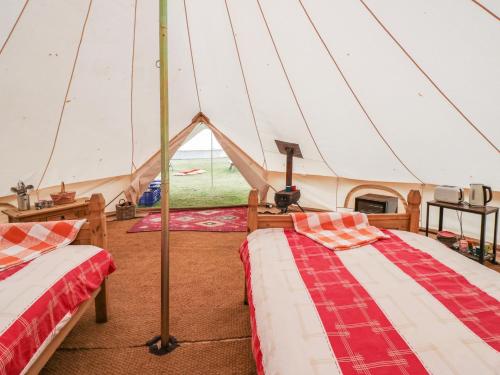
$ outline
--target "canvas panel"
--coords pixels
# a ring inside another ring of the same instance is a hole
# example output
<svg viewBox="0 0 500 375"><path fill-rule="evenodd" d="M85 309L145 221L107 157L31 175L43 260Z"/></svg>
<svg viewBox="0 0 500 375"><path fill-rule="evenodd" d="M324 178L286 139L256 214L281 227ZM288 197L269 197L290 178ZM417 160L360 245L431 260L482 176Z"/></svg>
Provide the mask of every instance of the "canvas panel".
<svg viewBox="0 0 500 375"><path fill-rule="evenodd" d="M500 56L495 48L490 48L500 40L500 30L497 20L472 1L460 2L412 1L391 1L382 3L371 0L365 2L414 58L417 62L449 97L498 148L500 144L500 134L498 127L500 120L500 112L497 104L500 91ZM479 1L491 10L500 15L500 3L493 1Z"/></svg>
<svg viewBox="0 0 500 375"><path fill-rule="evenodd" d="M256 2L217 1L186 0L169 2L169 78L170 139L174 138L200 110L240 150L267 173L285 171L284 157L275 150L274 139L300 143L305 158L294 162L302 184L303 200L322 206L336 206L340 189L333 178L322 187L318 176L342 176L341 180L380 181L387 183L418 183L417 177L427 184L452 184L464 187L475 181L500 189L498 142L500 138L498 95L500 57L497 45L500 37L496 19L473 1L460 3L424 1L364 1L428 75L494 145L490 144L450 105L360 2L302 0L311 22L299 2L260 0ZM0 55L0 151L3 162L0 181L0 196L10 195L9 188L20 180L37 185L50 156L63 104L64 111L54 153L41 187L53 187L60 182L79 183L126 175L149 160L159 150L158 9L154 2L118 0L92 3L67 103L64 99L90 1L41 0L29 2L14 31L13 27L24 3L20 0L5 0L0 7L0 47L13 29L13 33ZM331 52L363 107L362 109L327 52ZM499 11L494 2L487 0L480 3L495 13ZM317 36L312 21L324 42Z"/></svg>
<svg viewBox="0 0 500 375"><path fill-rule="evenodd" d="M24 4L24 0L6 0L2 2L2 11L0 15L1 22L0 23L0 48L5 44L10 33L14 25L22 10Z"/></svg>
<svg viewBox="0 0 500 375"><path fill-rule="evenodd" d="M2 196L10 194L9 187L20 179L32 184L38 184L49 156L57 129L58 121L82 27L88 7L88 2L72 0L68 1L58 0L54 1L42 0L31 3L26 9L8 43L0 56L0 125L1 129L0 144L1 159L14 161L2 164L0 192ZM0 15L0 24L4 23L4 17L9 16L1 10ZM82 163L78 163L78 168L82 170Z"/></svg>
<svg viewBox="0 0 500 375"><path fill-rule="evenodd" d="M309 11L326 43L338 58L338 62L367 111L384 137L400 158L422 182L436 184L445 183L455 185L464 185L487 176L493 186L499 186L500 177L491 175L491 166L500 164L499 154L451 107L366 11L360 2L340 1L333 2L323 1L305 1L306 7ZM480 59L495 71L493 61L488 61L488 53ZM426 44L427 48L417 55L424 58L433 51ZM463 70L457 79L463 92L467 85L461 78ZM414 23L407 23L404 27L418 35L414 27ZM366 154L364 148L356 148L360 158L364 158ZM386 164L382 163L377 168L377 172L386 168ZM468 157L466 150L473 150L474 157ZM457 11L456 17L461 20L463 15ZM443 69L451 64L440 62ZM487 27L481 30L488 35ZM487 109L498 113L498 109ZM379 179L383 181L388 181L387 177ZM473 160L483 160L481 164ZM487 104L487 108L495 108ZM407 179L398 180L412 182Z"/></svg>
<svg viewBox="0 0 500 375"><path fill-rule="evenodd" d="M190 28L194 62L196 71L201 104L201 111L209 117L210 121L226 134L237 144L244 148L249 155L259 164L263 164L263 156L257 132L252 122L251 112L245 92L244 84L239 66L228 19L223 1L208 2L201 0L186 1ZM220 103L226 103L222 107Z"/></svg>

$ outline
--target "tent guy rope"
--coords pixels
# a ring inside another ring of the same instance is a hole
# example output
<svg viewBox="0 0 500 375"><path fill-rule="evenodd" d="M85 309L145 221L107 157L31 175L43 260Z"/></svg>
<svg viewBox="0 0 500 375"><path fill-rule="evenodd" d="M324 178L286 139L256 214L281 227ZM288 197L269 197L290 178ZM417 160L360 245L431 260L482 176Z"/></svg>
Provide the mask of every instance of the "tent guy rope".
<svg viewBox="0 0 500 375"><path fill-rule="evenodd" d="M20 12L17 17L15 22L7 36L5 40L0 49L0 55L1 55L10 39L20 20L30 0L26 0Z"/></svg>
<svg viewBox="0 0 500 375"><path fill-rule="evenodd" d="M137 22L137 0L134 0L134 7L133 27L132 46L131 64L130 85L130 120L131 142L131 163L130 174L132 175L133 171L138 169L135 163L135 145L134 122L134 84L135 62L136 36Z"/></svg>
<svg viewBox="0 0 500 375"><path fill-rule="evenodd" d="M249 90L247 81L243 67L240 51L238 47L237 39L232 20L227 0L225 0L225 6L230 26L236 52L241 72L246 94L252 116L253 122L257 135L261 149L263 158L263 164L264 168L267 168L267 162L265 154L261 136L258 127L254 109Z"/></svg>
<svg viewBox="0 0 500 375"><path fill-rule="evenodd" d="M373 18L408 58L413 64L423 75L439 93L456 111L488 144L494 148L497 153L500 152L499 148L486 136L458 106L441 88L417 62L415 59L390 31L387 27L367 4L364 0L359 0L364 7ZM474 1L473 2L479 5L481 5ZM419 178L419 182L423 182Z"/></svg>
<svg viewBox="0 0 500 375"><path fill-rule="evenodd" d="M200 98L198 85L197 76L195 68L195 64L194 59L191 38L191 34L189 24L189 23L186 0L183 0L184 10L185 19L188 39L189 49L191 62L193 73L194 80L196 91L198 105L199 111L201 114L203 112L202 109Z"/></svg>
<svg viewBox="0 0 500 375"><path fill-rule="evenodd" d="M324 40L304 5L303 6L302 0L298 0L299 3L305 15L315 32L321 43L327 52L337 70L357 103L376 132L380 138L385 144L390 151L403 167L416 179L421 183L423 182L405 163L399 156L387 140L379 129L370 115L361 101L359 97L350 83L347 78L343 71Z"/></svg>
<svg viewBox="0 0 500 375"><path fill-rule="evenodd" d="M480 2L477 0L471 0L471 1L482 9L497 20L498 21L500 21L500 17L498 16L492 11Z"/></svg>
<svg viewBox="0 0 500 375"><path fill-rule="evenodd" d="M300 113L304 123L318 153L325 164L330 171L337 177L339 176L326 160L313 135L308 122L302 109L288 74L286 70L285 66L280 54L270 28L259 0L256 0L259 10L263 20L266 27L267 32L270 38L280 64L297 107Z"/></svg>
<svg viewBox="0 0 500 375"><path fill-rule="evenodd" d="M63 119L66 107L66 105L68 102L69 93L72 86L73 79L81 49L82 43L85 33L90 13L92 8L93 0L89 0L89 4L88 7L83 24L76 52L67 86L58 121L56 132L53 141L50 153L42 174L36 186L37 195L53 157L54 153L57 143Z"/></svg>

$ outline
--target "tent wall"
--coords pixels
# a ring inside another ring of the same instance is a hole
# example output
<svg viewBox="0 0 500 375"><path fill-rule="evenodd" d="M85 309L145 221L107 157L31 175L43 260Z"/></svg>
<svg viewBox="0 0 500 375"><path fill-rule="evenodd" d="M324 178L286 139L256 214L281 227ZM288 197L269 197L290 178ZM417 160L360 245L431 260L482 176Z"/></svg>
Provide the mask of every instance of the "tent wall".
<svg viewBox="0 0 500 375"><path fill-rule="evenodd" d="M159 113L157 56L158 36L157 27L157 3L143 0L135 10L133 0L105 1L31 1L23 8L25 1L9 0L0 4L0 85L0 154L5 161L7 156L13 161L2 165L0 184L0 196L9 195L9 187L21 179L40 188L53 186L64 180L67 184L129 174L134 165L141 165L159 148L158 133Z"/></svg>
<svg viewBox="0 0 500 375"><path fill-rule="evenodd" d="M182 16L171 20L176 32L188 28L192 49L193 71L197 80L195 86L201 109L217 127L257 162L270 171L283 171L281 160L274 143L275 139L300 143L305 158L296 162L296 170L300 173L376 181L463 185L480 181L500 190L500 175L491 172L492 166L499 166L500 110L492 101L498 96L500 53L493 47L500 39L500 30L494 18L472 2L392 1L388 2L312 1L261 0L254 2L189 0ZM475 25L472 33L463 25ZM411 17L418 13L418 22ZM384 22L379 24L374 15Z"/></svg>
<svg viewBox="0 0 500 375"><path fill-rule="evenodd" d="M500 125L499 87L500 77L500 29L493 13L499 10L491 0L485 3L490 13L474 2L394 0L386 1L306 0L300 1L274 0L239 1L174 0L169 2L169 114L171 137L179 133L197 112L204 112L223 134L266 171L284 172L282 158L275 148L274 139L300 143L304 157L295 164L297 173L373 181L458 185L481 182L500 190ZM0 155L4 161L15 156L15 161L1 165L0 196L9 195L9 187L20 179L43 188L64 182L73 183L128 174L149 160L159 148L158 25L158 7L155 1L117 0L110 1L48 0L39 1L9 0L0 3Z"/></svg>

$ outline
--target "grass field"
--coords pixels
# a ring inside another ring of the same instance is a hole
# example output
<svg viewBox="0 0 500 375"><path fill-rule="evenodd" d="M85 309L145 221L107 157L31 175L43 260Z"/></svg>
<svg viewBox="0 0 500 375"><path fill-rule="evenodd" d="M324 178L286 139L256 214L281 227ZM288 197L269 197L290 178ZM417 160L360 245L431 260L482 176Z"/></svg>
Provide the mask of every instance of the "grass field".
<svg viewBox="0 0 500 375"><path fill-rule="evenodd" d="M195 207L220 206L235 205L246 204L250 187L234 165L230 171L230 160L227 158L218 158L213 160L213 188L210 170L210 159L175 160L171 160L170 179L170 205L172 208ZM194 168L203 169L207 171L206 173L188 176L174 176L175 172ZM154 206L160 206L159 202Z"/></svg>

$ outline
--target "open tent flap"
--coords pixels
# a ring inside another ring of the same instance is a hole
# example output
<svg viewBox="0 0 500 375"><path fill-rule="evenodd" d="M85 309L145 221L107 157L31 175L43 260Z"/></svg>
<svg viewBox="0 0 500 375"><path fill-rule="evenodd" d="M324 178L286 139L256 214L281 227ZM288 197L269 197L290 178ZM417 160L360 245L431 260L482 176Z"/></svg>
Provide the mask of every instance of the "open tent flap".
<svg viewBox="0 0 500 375"><path fill-rule="evenodd" d="M207 127L212 131L216 139L250 186L259 190L260 197L263 202L266 197L270 186L274 190L267 180L267 172L263 167L259 165L250 157L227 137L221 132L208 122Z"/></svg>
<svg viewBox="0 0 500 375"><path fill-rule="evenodd" d="M178 134L170 140L169 145L170 159L180 147L184 143L206 128L210 129L222 148L248 183L251 186L258 189L261 195L261 199L264 201L268 191L267 172L243 151L210 123L206 117L201 114L194 118L192 123L185 128ZM131 184L125 191L127 198L133 202L137 202L141 195L147 188L150 182L159 175L161 168L160 152L157 152L153 157L142 166L132 175Z"/></svg>
<svg viewBox="0 0 500 375"><path fill-rule="evenodd" d="M160 151L157 151L153 156L132 174L130 186L125 189L125 194L128 200L134 203L138 201L141 196L148 187L149 183L159 175L161 171L161 158ZM197 122L193 122L184 129L169 141L169 147L170 159L182 145L184 143L200 132L204 128Z"/></svg>

